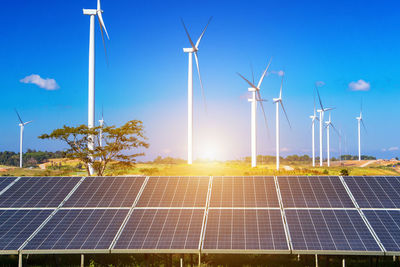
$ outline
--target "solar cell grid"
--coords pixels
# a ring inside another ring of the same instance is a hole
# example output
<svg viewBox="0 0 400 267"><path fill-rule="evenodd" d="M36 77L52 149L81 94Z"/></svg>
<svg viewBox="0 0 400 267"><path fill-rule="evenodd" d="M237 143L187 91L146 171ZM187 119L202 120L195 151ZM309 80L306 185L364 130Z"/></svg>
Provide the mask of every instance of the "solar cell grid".
<svg viewBox="0 0 400 267"><path fill-rule="evenodd" d="M128 212L127 209L75 209L71 210L59 210L39 232L35 236L27 245L23 250L55 250L78 249L108 249L119 229Z"/></svg>
<svg viewBox="0 0 400 267"><path fill-rule="evenodd" d="M255 177L215 177L213 178L210 207L265 207L263 208L272 207L279 208L279 204L274 179L273 177L264 177L259 176Z"/></svg>
<svg viewBox="0 0 400 267"><path fill-rule="evenodd" d="M345 188L339 178L333 176L329 177L323 176L319 177L303 176L288 176L284 177L278 177L279 186L282 198L284 208L354 208L354 205Z"/></svg>
<svg viewBox="0 0 400 267"><path fill-rule="evenodd" d="M360 208L400 208L400 177L381 177L361 176L359 177L344 177L344 179Z"/></svg>
<svg viewBox="0 0 400 267"><path fill-rule="evenodd" d="M10 208L27 207L57 207L66 197L81 178L79 177L22 177L17 182L0 196L0 207Z"/></svg>
<svg viewBox="0 0 400 267"><path fill-rule="evenodd" d="M134 210L119 238L116 243L114 249L133 249L137 250L168 249L182 249L191 250L199 248L199 244L203 222L204 210L200 209L140 209Z"/></svg>
<svg viewBox="0 0 400 267"><path fill-rule="evenodd" d="M400 210L364 210L363 212L372 227L377 235L379 239L387 251L396 252L398 253L400 250Z"/></svg>
<svg viewBox="0 0 400 267"><path fill-rule="evenodd" d="M379 247L357 210L318 210L287 210L285 211L293 248L293 250L302 251L381 251Z"/></svg>
<svg viewBox="0 0 400 267"><path fill-rule="evenodd" d="M209 177L150 177L144 189L136 206L141 207L204 207L206 203L209 181Z"/></svg>
<svg viewBox="0 0 400 267"><path fill-rule="evenodd" d="M15 177L1 177L0 180L0 192L4 189L16 179Z"/></svg>
<svg viewBox="0 0 400 267"><path fill-rule="evenodd" d="M278 251L289 250L280 210L252 209L209 209L203 246L203 250L257 250Z"/></svg>
<svg viewBox="0 0 400 267"><path fill-rule="evenodd" d="M66 207L131 207L134 202L139 191L146 177L87 177L80 185L63 206Z"/></svg>
<svg viewBox="0 0 400 267"><path fill-rule="evenodd" d="M52 210L23 210L20 209L16 210L0 210L0 250L18 250L19 248L30 236L40 225L51 214Z"/></svg>

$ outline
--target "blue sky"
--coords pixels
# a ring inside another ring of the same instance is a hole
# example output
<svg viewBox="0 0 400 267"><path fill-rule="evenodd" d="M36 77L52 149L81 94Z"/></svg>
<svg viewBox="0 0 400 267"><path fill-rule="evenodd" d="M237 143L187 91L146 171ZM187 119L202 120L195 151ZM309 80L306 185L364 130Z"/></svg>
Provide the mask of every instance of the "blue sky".
<svg viewBox="0 0 400 267"><path fill-rule="evenodd" d="M398 5L395 1L329 1L194 1L121 1L102 0L103 15L111 40L106 42L109 61L108 68L105 62L99 27L96 23L96 115L98 119L103 105L106 123L118 125L132 119L142 119L151 145L144 159L151 159L158 155L186 157L187 84L187 56L181 48L190 46L180 22L180 16L184 19L193 39L197 39L210 16L214 17L200 45L199 57L209 114L204 111L198 79L194 76L194 148L195 158L211 154L220 159L236 159L250 154L250 104L246 101L247 86L235 73L239 72L251 78L250 63L252 63L257 80L272 56L271 70L285 72L283 98L292 126L291 130L283 119L281 125L281 140L282 154L309 154L311 149L311 122L308 116L313 112L313 88L316 81L325 82L320 91L325 105L337 107L332 113L332 122L343 131L343 152L356 154L357 124L355 118L359 113L361 97L364 104L364 119L369 133L362 133L363 153L388 158L400 155L398 134L400 126L397 122L399 111L400 63ZM0 150L18 151L19 128L14 108L18 109L24 120L35 120L25 130L25 148L54 150L62 148L61 142L38 140L37 136L63 125L77 125L87 122L87 84L89 17L82 15L82 8L95 8L96 0L69 1L63 0L21 1L2 1L0 65L1 94L0 117ZM272 138L267 137L260 110L258 114L258 154L275 154L275 111L271 99L278 96L280 77L272 73L265 79L261 89L262 96L270 101L265 104ZM55 80L59 88L47 91L34 84L22 83L21 79L32 74ZM369 84L368 91L353 91L348 84L361 80ZM331 146L334 157L338 152L338 139L333 132Z"/></svg>

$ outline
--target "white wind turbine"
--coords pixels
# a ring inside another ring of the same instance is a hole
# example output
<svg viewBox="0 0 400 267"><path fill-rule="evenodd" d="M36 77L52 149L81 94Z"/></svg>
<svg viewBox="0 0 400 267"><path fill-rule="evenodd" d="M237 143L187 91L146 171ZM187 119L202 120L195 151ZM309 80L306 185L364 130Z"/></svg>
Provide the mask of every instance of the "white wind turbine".
<svg viewBox="0 0 400 267"><path fill-rule="evenodd" d="M284 107L282 100L282 93L283 81L284 75L282 75L279 98L273 98L273 103L277 104L276 105L276 169L279 170L280 164L280 142L279 123L279 104L280 104L287 120L290 128L291 128L291 125Z"/></svg>
<svg viewBox="0 0 400 267"><path fill-rule="evenodd" d="M359 117L356 117L356 118L358 122L358 153L359 161L361 161L361 127L360 127L362 123L362 127L363 125L365 132L366 130L366 126L365 128L364 122L362 116L362 103L361 106L360 113Z"/></svg>
<svg viewBox="0 0 400 267"><path fill-rule="evenodd" d="M24 123L16 109L15 111L16 113L20 122L19 124L20 128L20 168L22 168L23 164L23 156L22 158L23 152L23 134L25 125L26 125L32 122L33 121L29 121Z"/></svg>
<svg viewBox="0 0 400 267"><path fill-rule="evenodd" d="M104 23L102 16L103 10L101 10L100 0L97 0L97 9L83 9L83 15L90 15L90 29L89 52L89 63L88 86L88 127L90 128L94 127L95 115L95 38L95 16L97 16L100 26L102 36L103 44L105 44L104 39L103 28L109 40L109 36ZM93 136L89 136L88 149L90 150L94 150L94 143ZM92 175L94 172L92 165L93 164L89 164L89 173ZM107 58L107 52L106 55Z"/></svg>
<svg viewBox="0 0 400 267"><path fill-rule="evenodd" d="M316 111L315 96L315 92L314 95L314 112L312 116L310 116L310 117L312 121L312 166L315 167L315 120L319 120L317 116L316 115Z"/></svg>
<svg viewBox="0 0 400 267"><path fill-rule="evenodd" d="M185 30L187 36L191 45L191 48L183 48L183 52L188 53L188 113L188 158L187 160L188 164L192 164L193 158L193 68L192 57L194 52L195 57L196 65L200 83L204 103L205 105L205 99L203 86L200 73L198 57L197 53L199 44L204 35L205 32L212 18L211 16L208 22L197 41L196 44L194 44L184 23L182 18L181 21Z"/></svg>
<svg viewBox="0 0 400 267"><path fill-rule="evenodd" d="M265 76L271 63L271 59L268 64L259 81L257 86L252 83L239 73L237 73L240 77L246 81L251 87L247 90L252 93L252 97L247 101L251 102L251 165L252 167L256 167L257 162L256 157L257 157L256 146L256 118L257 102L260 102L260 106L261 106L267 131L268 131L268 126L264 108L262 102L266 100L261 99L260 88L260 87Z"/></svg>
<svg viewBox="0 0 400 267"><path fill-rule="evenodd" d="M322 153L323 147L323 124L324 112L334 109L335 108L324 108L319 94L318 87L316 87L317 92L319 100L320 105L320 109L316 111L319 113L319 124L320 131L319 135L320 147L320 166L323 166L323 151Z"/></svg>
<svg viewBox="0 0 400 267"><path fill-rule="evenodd" d="M99 124L101 128L100 127L99 142L99 146L102 147L103 145L102 146L103 134L102 136L103 132L104 120L103 115L103 111L102 109L101 118L99 121Z"/></svg>
<svg viewBox="0 0 400 267"><path fill-rule="evenodd" d="M339 133L331 121L331 114L329 114L329 120L325 122L327 130L327 166L330 167L330 129L331 125L332 127L338 135L339 137L340 135Z"/></svg>

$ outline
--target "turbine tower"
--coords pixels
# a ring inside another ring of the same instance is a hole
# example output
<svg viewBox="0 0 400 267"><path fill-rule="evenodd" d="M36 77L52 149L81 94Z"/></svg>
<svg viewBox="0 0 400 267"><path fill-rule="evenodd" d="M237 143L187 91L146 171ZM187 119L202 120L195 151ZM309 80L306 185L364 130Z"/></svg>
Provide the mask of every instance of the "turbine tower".
<svg viewBox="0 0 400 267"><path fill-rule="evenodd" d="M338 135L339 137L340 135L338 131L337 131L335 127L331 121L331 114L329 114L329 120L325 122L327 130L327 166L330 167L330 126L332 126L332 127Z"/></svg>
<svg viewBox="0 0 400 267"><path fill-rule="evenodd" d="M103 128L104 122L103 114L103 110L102 108L101 119L99 120L99 124L101 128L100 127L99 142L99 146L101 147L103 146L102 141L103 137L102 139Z"/></svg>
<svg viewBox="0 0 400 267"><path fill-rule="evenodd" d="M291 125L284 107L282 100L282 93L283 81L284 75L282 75L279 98L273 98L273 103L277 104L276 105L276 168L279 172L280 162L280 142L279 123L279 104L280 104L288 122L290 129L291 127Z"/></svg>
<svg viewBox="0 0 400 267"><path fill-rule="evenodd" d="M312 166L315 167L315 120L319 120L317 116L316 115L315 95L314 93L314 112L312 116L310 116L310 117L312 121Z"/></svg>
<svg viewBox="0 0 400 267"><path fill-rule="evenodd" d="M23 156L22 158L23 152L23 134L25 125L26 125L32 122L33 121L29 121L24 123L16 109L15 111L16 113L20 122L19 124L20 128L20 163L19 165L21 169L23 165Z"/></svg>
<svg viewBox="0 0 400 267"><path fill-rule="evenodd" d="M206 30L212 18L211 16L208 22L205 27L197 41L196 44L194 44L184 23L182 18L181 21L187 36L191 45L191 48L183 48L183 52L188 53L188 152L187 163L192 165L193 157L193 62L192 58L194 53L195 57L196 65L200 83L203 100L205 106L205 99L204 90L202 82L200 73L198 57L197 53L200 42L203 37Z"/></svg>
<svg viewBox="0 0 400 267"><path fill-rule="evenodd" d="M320 150L320 165L322 168L323 164L323 126L324 112L334 109L335 108L324 108L319 94L318 87L316 87L317 92L319 100L320 105L320 109L316 111L319 113L319 128L320 132L319 132Z"/></svg>
<svg viewBox="0 0 400 267"><path fill-rule="evenodd" d="M95 123L95 16L97 16L100 26L102 36L103 44L105 44L104 39L103 28L109 40L109 36L104 23L102 16L103 11L101 8L100 0L97 0L97 9L83 9L83 15L90 15L90 28L89 51L89 61L88 84L88 128L93 128ZM91 135L89 135L88 149L94 151L94 137ZM91 175L95 172L91 163L89 163L89 172ZM105 52L107 57L106 49ZM90 158L93 160L93 157Z"/></svg>
<svg viewBox="0 0 400 267"><path fill-rule="evenodd" d="M256 156L257 158L256 145L256 118L257 102L260 102L260 106L261 106L264 118L264 121L268 132L268 126L267 122L264 108L262 102L266 100L261 99L260 88L262 83L271 63L271 60L270 60L258 83L258 86L254 85L254 80L252 83L239 73L237 73L240 77L246 81L250 86L251 87L247 90L252 93L252 97L247 101L251 102L251 165L252 167L256 167L257 163Z"/></svg>
<svg viewBox="0 0 400 267"><path fill-rule="evenodd" d="M366 126L365 128L364 122L362 116L362 103L361 106L360 113L359 117L356 117L356 119L358 122L358 153L359 161L361 161L361 127L360 127L362 123L362 127L363 125L365 132L366 130Z"/></svg>

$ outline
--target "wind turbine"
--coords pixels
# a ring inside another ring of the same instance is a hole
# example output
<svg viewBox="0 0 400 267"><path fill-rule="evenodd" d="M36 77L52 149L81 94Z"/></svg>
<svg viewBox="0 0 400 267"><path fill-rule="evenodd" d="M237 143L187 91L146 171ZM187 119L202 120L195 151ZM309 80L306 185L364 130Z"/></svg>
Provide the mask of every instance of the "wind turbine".
<svg viewBox="0 0 400 267"><path fill-rule="evenodd" d="M183 48L183 52L188 53L188 158L187 160L188 164L192 164L193 156L193 67L192 58L194 53L195 57L196 65L200 83L204 104L205 104L204 88L202 82L200 73L198 57L197 53L200 42L203 37L206 30L212 18L211 16L207 24L201 34L196 43L194 44L184 23L183 19L181 19L182 24L185 30L187 36L191 45L191 48Z"/></svg>
<svg viewBox="0 0 400 267"><path fill-rule="evenodd" d="M15 111L16 113L20 122L19 124L20 128L20 168L22 168L23 162L22 156L23 150L23 134L25 125L26 125L32 122L33 121L29 121L24 123L16 109Z"/></svg>
<svg viewBox="0 0 400 267"><path fill-rule="evenodd" d="M310 117L312 121L312 166L315 167L315 120L319 120L317 116L316 115L316 111L315 96L315 92L314 95L314 112L312 116L310 116Z"/></svg>
<svg viewBox="0 0 400 267"><path fill-rule="evenodd" d="M97 0L97 9L83 9L83 15L90 15L90 29L89 52L89 63L88 86L88 128L93 128L95 119L95 38L95 16L97 16L100 26L101 33L106 56L107 56L104 39L103 28L109 40L109 36L104 23L102 16L103 11L101 8L100 0ZM88 150L94 150L94 137L90 134L88 144ZM91 175L95 172L91 163L89 163L89 172Z"/></svg>
<svg viewBox="0 0 400 267"><path fill-rule="evenodd" d="M276 105L276 169L279 170L280 160L280 145L279 126L279 104L281 105L287 120L290 128L291 128L291 125L284 107L282 100L282 93L283 81L284 75L282 75L279 98L273 98L273 103L277 104Z"/></svg>
<svg viewBox="0 0 400 267"><path fill-rule="evenodd" d="M319 124L320 131L319 135L320 147L320 165L322 168L323 164L323 151L322 153L323 147L323 124L324 112L334 109L335 108L324 108L319 94L318 87L316 87L317 92L319 100L320 105L320 109L316 111L319 113Z"/></svg>
<svg viewBox="0 0 400 267"><path fill-rule="evenodd" d="M260 87L271 63L271 60L270 60L257 85L258 86L254 85L254 80L252 83L239 73L237 73L240 77L246 81L250 86L251 87L247 90L252 93L252 97L247 101L251 102L251 165L252 167L256 167L256 159L257 155L256 150L256 118L257 102L260 102L260 106L261 106L264 118L264 121L268 132L268 126L264 108L262 102L266 100L261 99L260 88Z"/></svg>
<svg viewBox="0 0 400 267"><path fill-rule="evenodd" d="M362 102L361 105L360 113L359 117L356 117L356 118L358 122L358 151L359 161L361 161L361 128L361 123L363 127L366 132L366 126L365 128L364 122L362 116Z"/></svg>
<svg viewBox="0 0 400 267"><path fill-rule="evenodd" d="M101 126L100 130L99 141L99 145L100 147L104 146L102 144L102 137L103 139L102 133L103 133L102 131L104 123L103 113L103 109L102 108L101 119L99 120L100 128Z"/></svg>
<svg viewBox="0 0 400 267"><path fill-rule="evenodd" d="M325 122L327 130L327 166L330 167L330 126L332 126L332 127L338 135L339 137L340 135L339 133L331 121L331 115L329 112L329 120Z"/></svg>

